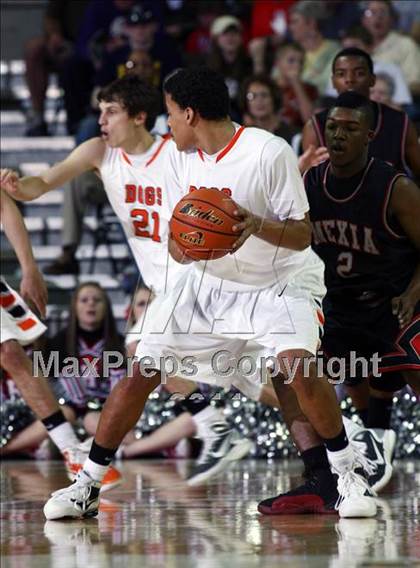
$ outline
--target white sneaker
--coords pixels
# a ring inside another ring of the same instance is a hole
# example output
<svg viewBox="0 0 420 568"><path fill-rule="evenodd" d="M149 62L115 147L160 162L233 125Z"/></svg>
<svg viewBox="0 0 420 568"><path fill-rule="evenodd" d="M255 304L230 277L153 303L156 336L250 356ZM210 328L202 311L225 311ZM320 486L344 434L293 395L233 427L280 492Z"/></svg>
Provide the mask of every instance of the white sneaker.
<svg viewBox="0 0 420 568"><path fill-rule="evenodd" d="M192 486L199 485L205 482L226 470L234 462L241 459L248 454L252 447L252 442L245 438L241 438L238 432L230 428L226 422L214 422L209 429L209 437L205 438L203 448L190 476L187 480L187 485Z"/></svg>
<svg viewBox="0 0 420 568"><path fill-rule="evenodd" d="M81 471L77 476L73 484L68 487L54 492L45 505L43 511L47 520L51 520L65 518L86 518L98 515L100 483L95 481L85 472Z"/></svg>
<svg viewBox="0 0 420 568"><path fill-rule="evenodd" d="M391 479L393 471L392 462L392 458L396 440L396 434L393 430L367 429L361 429L350 437L350 441L355 449L359 454L359 460L364 469L368 474L368 481L371 488L377 493L384 488Z"/></svg>
<svg viewBox="0 0 420 568"><path fill-rule="evenodd" d="M368 483L367 479L363 475L363 470L349 470L341 473L333 469L332 472L338 475L337 486L339 497L335 507L341 518L365 518L374 517L377 512L376 502L372 496L374 494Z"/></svg>

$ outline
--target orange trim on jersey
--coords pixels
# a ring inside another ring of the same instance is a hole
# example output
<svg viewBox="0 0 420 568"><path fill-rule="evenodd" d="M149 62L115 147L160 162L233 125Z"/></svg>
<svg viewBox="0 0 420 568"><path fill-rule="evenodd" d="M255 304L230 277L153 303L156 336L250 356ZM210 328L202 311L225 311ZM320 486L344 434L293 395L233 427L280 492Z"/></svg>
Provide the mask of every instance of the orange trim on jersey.
<svg viewBox="0 0 420 568"><path fill-rule="evenodd" d="M316 311L318 319L322 326L325 324L325 318L323 312L319 310Z"/></svg>
<svg viewBox="0 0 420 568"><path fill-rule="evenodd" d="M15 299L15 296L12 294L10 293L6 295L0 297L0 306L4 308L7 308L14 303Z"/></svg>
<svg viewBox="0 0 420 568"><path fill-rule="evenodd" d="M27 319L16 324L24 331L26 331L31 328L35 326L37 322L32 318L27 318Z"/></svg>
<svg viewBox="0 0 420 568"><path fill-rule="evenodd" d="M161 151L163 147L171 138L171 137L172 136L168 135L166 136L165 136L158 147L155 152L145 165L145 167L148 167L157 157Z"/></svg>
<svg viewBox="0 0 420 568"><path fill-rule="evenodd" d="M226 147L217 155L216 159L216 163L220 161L232 148L235 144L242 133L245 129L245 127L241 126L236 132ZM198 147L197 152L201 160L204 162L204 160L203 151L199 148Z"/></svg>
<svg viewBox="0 0 420 568"><path fill-rule="evenodd" d="M121 152L123 158L126 162L127 163L131 166L132 166L132 164L128 157L122 149Z"/></svg>
<svg viewBox="0 0 420 568"><path fill-rule="evenodd" d="M222 159L232 148L235 144L245 129L245 127L241 126L237 131L229 143L219 154L216 159L216 163Z"/></svg>

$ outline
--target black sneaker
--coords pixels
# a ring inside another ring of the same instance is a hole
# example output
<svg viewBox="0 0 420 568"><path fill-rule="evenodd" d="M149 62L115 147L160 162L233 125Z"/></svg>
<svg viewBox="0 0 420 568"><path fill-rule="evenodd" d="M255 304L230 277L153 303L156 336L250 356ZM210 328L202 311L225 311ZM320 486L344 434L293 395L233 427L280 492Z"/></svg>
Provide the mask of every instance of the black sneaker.
<svg viewBox="0 0 420 568"><path fill-rule="evenodd" d="M339 497L337 486L336 477L327 469L318 469L306 473L307 479L305 483L298 487L276 497L267 499L259 503L258 507L258 511L263 514L270 515L304 514L336 514L335 505Z"/></svg>
<svg viewBox="0 0 420 568"><path fill-rule="evenodd" d="M210 427L210 436L204 442L200 456L193 468L191 475L187 480L187 484L191 486L200 485L224 471L235 461L239 460L249 453L252 446L252 442L245 438L241 438L238 432L232 429L224 422L215 422Z"/></svg>
<svg viewBox="0 0 420 568"><path fill-rule="evenodd" d="M358 458L366 473L369 485L375 492L382 490L391 479L393 470L391 462L396 441L396 434L393 430L363 429L354 434L350 439L351 443L358 454Z"/></svg>

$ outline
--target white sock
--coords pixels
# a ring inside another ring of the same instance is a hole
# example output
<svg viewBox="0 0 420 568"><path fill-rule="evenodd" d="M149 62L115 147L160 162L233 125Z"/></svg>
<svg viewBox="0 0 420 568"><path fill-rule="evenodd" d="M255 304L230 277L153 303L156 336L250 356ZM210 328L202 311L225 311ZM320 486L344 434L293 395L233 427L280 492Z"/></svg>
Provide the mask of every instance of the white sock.
<svg viewBox="0 0 420 568"><path fill-rule="evenodd" d="M344 449L337 451L331 451L327 450L327 454L329 462L332 468L336 473L341 474L351 470L354 468L355 460L355 456L351 444L348 444Z"/></svg>
<svg viewBox="0 0 420 568"><path fill-rule="evenodd" d="M49 436L57 447L62 452L69 448L77 446L80 442L75 433L72 427L69 422L64 422L58 426L48 431Z"/></svg>
<svg viewBox="0 0 420 568"><path fill-rule="evenodd" d="M103 479L108 469L109 465L104 465L98 464L92 460L88 457L85 462L83 466L83 470L93 479L98 482L102 482Z"/></svg>
<svg viewBox="0 0 420 568"><path fill-rule="evenodd" d="M191 416L197 428L197 434L200 438L207 437L209 433L211 424L220 421L225 422L225 418L222 409L211 405L209 405L201 411L194 415Z"/></svg>

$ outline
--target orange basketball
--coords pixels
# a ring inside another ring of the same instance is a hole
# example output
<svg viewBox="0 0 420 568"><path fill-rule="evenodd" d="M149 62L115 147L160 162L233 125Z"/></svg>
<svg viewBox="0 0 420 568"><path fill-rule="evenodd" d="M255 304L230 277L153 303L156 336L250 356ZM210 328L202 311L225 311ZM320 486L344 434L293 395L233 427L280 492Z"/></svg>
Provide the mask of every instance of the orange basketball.
<svg viewBox="0 0 420 568"><path fill-rule="evenodd" d="M232 227L240 221L233 213L238 207L228 195L214 188L209 189L203 188L192 192L182 198L175 207L170 223L171 236L186 255L195 260L211 260L220 258L231 252L233 243L238 239L239 233L233 231Z"/></svg>

